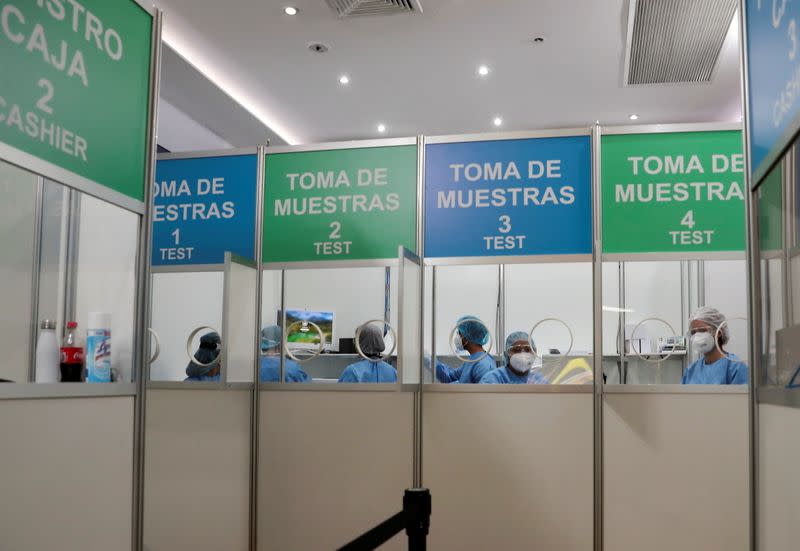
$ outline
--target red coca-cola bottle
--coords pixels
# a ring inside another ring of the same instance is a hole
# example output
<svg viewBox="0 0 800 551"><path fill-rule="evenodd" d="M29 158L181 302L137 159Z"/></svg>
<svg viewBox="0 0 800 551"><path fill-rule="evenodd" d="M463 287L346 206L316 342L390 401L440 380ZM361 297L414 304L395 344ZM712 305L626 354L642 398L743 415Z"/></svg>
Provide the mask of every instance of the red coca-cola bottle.
<svg viewBox="0 0 800 551"><path fill-rule="evenodd" d="M77 330L77 322L72 321L67 323L67 331L62 343L60 350L60 364L61 382L81 382L83 378L84 350L82 346L78 343Z"/></svg>

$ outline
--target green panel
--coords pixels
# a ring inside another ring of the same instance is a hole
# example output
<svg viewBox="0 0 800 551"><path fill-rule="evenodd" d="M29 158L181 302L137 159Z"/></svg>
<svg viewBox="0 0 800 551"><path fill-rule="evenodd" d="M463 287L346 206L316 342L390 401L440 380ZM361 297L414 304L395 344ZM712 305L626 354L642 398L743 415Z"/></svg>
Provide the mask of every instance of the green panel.
<svg viewBox="0 0 800 551"><path fill-rule="evenodd" d="M761 254L768 251L781 251L783 247L782 171L782 165L778 164L766 177L758 189L759 242Z"/></svg>
<svg viewBox="0 0 800 551"><path fill-rule="evenodd" d="M140 201L144 199L146 144L152 17L132 0L7 0L0 3L0 65L4 77L0 86L0 141L48 162Z"/></svg>
<svg viewBox="0 0 800 551"><path fill-rule="evenodd" d="M603 136L601 145L602 179L602 236L604 253L624 253L741 251L745 249L744 168L740 131L697 132L613 135Z"/></svg>
<svg viewBox="0 0 800 551"><path fill-rule="evenodd" d="M399 146L272 154L266 156L263 256L265 262L384 259L397 257L398 246L402 245L412 251L416 250L416 204L417 147Z"/></svg>

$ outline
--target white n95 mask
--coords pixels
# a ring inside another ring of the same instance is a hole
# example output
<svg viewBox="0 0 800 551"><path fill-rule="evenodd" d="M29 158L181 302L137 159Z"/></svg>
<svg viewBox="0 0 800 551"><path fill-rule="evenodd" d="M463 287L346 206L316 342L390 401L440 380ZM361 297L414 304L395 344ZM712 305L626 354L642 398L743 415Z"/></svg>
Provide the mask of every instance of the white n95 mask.
<svg viewBox="0 0 800 551"><path fill-rule="evenodd" d="M691 338L691 343L695 350L702 354L705 354L709 352L713 349L715 345L713 336L709 332L695 333Z"/></svg>
<svg viewBox="0 0 800 551"><path fill-rule="evenodd" d="M530 371L536 359L535 354L524 352L523 352L512 355L510 359L510 366L512 370L518 374L524 374Z"/></svg>

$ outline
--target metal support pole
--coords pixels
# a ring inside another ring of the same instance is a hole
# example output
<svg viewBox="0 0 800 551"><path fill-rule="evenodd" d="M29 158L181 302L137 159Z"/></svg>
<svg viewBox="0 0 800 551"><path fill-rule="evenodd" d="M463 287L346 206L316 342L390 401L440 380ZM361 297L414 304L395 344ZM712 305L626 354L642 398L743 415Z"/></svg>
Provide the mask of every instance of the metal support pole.
<svg viewBox="0 0 800 551"><path fill-rule="evenodd" d="M160 82L161 56L161 35L163 24L163 11L157 10L153 16L151 39L150 85L149 89L144 201L145 205L145 212L140 221L137 263L136 267L138 292L135 310L133 360L133 377L136 383L136 395L134 401L134 453L132 550L142 551L144 544L144 521L145 441L146 409L146 386L149 375L150 341L147 337L150 324L151 278L152 217L153 187L157 142L158 93Z"/></svg>
<svg viewBox="0 0 800 551"><path fill-rule="evenodd" d="M44 192L44 179L38 175L37 180L33 226L34 230L31 274L32 274L30 322L28 369L28 382L35 382L36 349L39 331L38 319L39 315L39 304L41 280L41 263L43 212Z"/></svg>
<svg viewBox="0 0 800 551"><path fill-rule="evenodd" d="M593 202L593 322L593 446L594 453L593 464L594 471L593 478L594 486L593 490L594 508L593 526L594 530L593 539L595 551L602 551L604 544L604 531L603 436L603 397L604 383L603 379L602 292L603 288L602 281L603 272L602 267L601 180L600 160L601 150L601 129L599 124L595 124L592 131L592 172L594 185ZM620 302L624 306L624 274L621 269L621 285ZM620 317L622 328L622 337L624 341L624 317ZM624 358L624 342L619 359Z"/></svg>
<svg viewBox="0 0 800 551"><path fill-rule="evenodd" d="M253 394L251 404L251 441L250 476L250 517L249 521L250 551L255 551L257 547L258 535L258 482L260 416L260 393L259 389L261 352L260 337L261 322L263 315L263 216L265 161L265 146L258 146L257 152L256 218L255 232L256 288L256 317L254 321L256 330L254 346L255 350Z"/></svg>

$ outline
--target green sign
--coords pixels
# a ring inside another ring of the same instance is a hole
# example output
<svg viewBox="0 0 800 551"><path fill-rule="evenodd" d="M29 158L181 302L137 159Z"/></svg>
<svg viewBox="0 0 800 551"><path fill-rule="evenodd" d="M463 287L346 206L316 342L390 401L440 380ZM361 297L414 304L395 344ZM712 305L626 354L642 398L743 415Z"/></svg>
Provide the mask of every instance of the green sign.
<svg viewBox="0 0 800 551"><path fill-rule="evenodd" d="M152 17L132 0L3 0L0 4L0 66L4 77L0 86L0 141L17 149L140 201L144 199L146 144Z"/></svg>
<svg viewBox="0 0 800 551"><path fill-rule="evenodd" d="M398 246L402 245L412 251L416 250L417 148L413 145L268 154L266 158L263 242L263 257L265 262L384 259L397 257Z"/></svg>
<svg viewBox="0 0 800 551"><path fill-rule="evenodd" d="M761 253L769 252L782 251L783 245L783 233L782 164L778 163L758 187L759 244Z"/></svg>
<svg viewBox="0 0 800 551"><path fill-rule="evenodd" d="M603 253L624 253L740 251L745 249L744 170L741 135L739 131L695 132L611 135L601 137Z"/></svg>

